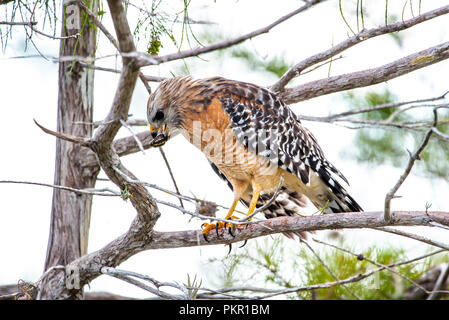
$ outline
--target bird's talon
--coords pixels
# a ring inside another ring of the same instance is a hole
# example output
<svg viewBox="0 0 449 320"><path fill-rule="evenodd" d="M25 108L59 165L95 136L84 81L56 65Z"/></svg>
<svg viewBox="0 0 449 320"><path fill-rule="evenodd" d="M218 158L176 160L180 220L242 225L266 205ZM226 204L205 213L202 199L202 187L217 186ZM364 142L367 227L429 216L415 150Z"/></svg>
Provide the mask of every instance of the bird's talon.
<svg viewBox="0 0 449 320"><path fill-rule="evenodd" d="M210 230L214 229L216 226L216 224L203 223L202 225L203 231L202 229L202 233L205 238L208 243L209 241L207 239L207 234L208 234Z"/></svg>
<svg viewBox="0 0 449 320"><path fill-rule="evenodd" d="M216 233L218 237L219 235L219 231L218 233L219 227L219 223L217 223L215 227Z"/></svg>
<svg viewBox="0 0 449 320"><path fill-rule="evenodd" d="M241 248L245 246L247 242L247 240L243 241L245 242L238 248Z"/></svg>
<svg viewBox="0 0 449 320"><path fill-rule="evenodd" d="M228 227L228 231L231 236L234 237L236 236L233 234L232 227Z"/></svg>

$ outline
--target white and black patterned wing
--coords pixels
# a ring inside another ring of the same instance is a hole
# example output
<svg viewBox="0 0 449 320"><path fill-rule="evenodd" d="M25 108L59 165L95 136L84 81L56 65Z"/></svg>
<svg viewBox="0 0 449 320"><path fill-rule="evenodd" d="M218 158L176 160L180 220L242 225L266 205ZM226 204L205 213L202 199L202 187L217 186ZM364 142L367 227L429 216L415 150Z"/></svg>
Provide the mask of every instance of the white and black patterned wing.
<svg viewBox="0 0 449 320"><path fill-rule="evenodd" d="M317 174L328 188L331 194L335 195L335 199L329 199L328 212L362 211L361 207L356 202L333 176L335 174L347 182L346 178L330 163L326 159L314 136L301 123L298 117L274 94L268 90L252 84L227 80L221 87L222 94L219 98L231 121L231 126L238 140L249 150L257 154L268 158L272 163L293 174L300 178L304 185L309 185L311 171Z"/></svg>

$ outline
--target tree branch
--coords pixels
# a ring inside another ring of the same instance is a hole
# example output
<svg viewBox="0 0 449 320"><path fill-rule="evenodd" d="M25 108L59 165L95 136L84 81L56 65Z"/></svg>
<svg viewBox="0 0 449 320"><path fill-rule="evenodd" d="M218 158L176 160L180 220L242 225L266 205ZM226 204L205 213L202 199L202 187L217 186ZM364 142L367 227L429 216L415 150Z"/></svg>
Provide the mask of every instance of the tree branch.
<svg viewBox="0 0 449 320"><path fill-rule="evenodd" d="M275 92L282 92L287 84L304 70L309 67L315 64L326 60L347 49L368 39L382 35L403 30L411 27L423 22L445 14L449 13L449 5L422 14L411 19L367 30L363 30L355 35L324 52L319 53L308 58L295 65L284 74L279 81L274 84L270 89Z"/></svg>
<svg viewBox="0 0 449 320"><path fill-rule="evenodd" d="M99 189L78 189L70 187L58 185L42 183L26 181L1 180L0 179L0 184L4 183L11 184L24 184L42 186L69 191L79 194L91 195L104 196L121 196L120 192L115 191L107 188Z"/></svg>
<svg viewBox="0 0 449 320"><path fill-rule="evenodd" d="M434 121L432 126L427 132L421 144L416 151L412 154L410 156L408 164L404 172L391 190L386 194L384 208L384 218L387 222L391 219L390 210L390 204L395 194L405 180L408 176L412 169L416 160L418 160L421 152L423 151L429 141L433 131L432 129L437 126L438 122L438 117L437 110L436 108L433 110L434 114Z"/></svg>
<svg viewBox="0 0 449 320"><path fill-rule="evenodd" d="M326 78L309 82L298 86L284 89L279 95L285 103L290 104L328 94L372 85L387 81L416 70L420 69L449 58L449 41L441 44L407 56L376 68L369 69Z"/></svg>
<svg viewBox="0 0 449 320"><path fill-rule="evenodd" d="M99 265L104 266L113 265L126 259L135 253L141 243L145 243L151 235L152 229L160 214L153 198L143 186L138 184L129 183L113 168L117 168L133 179L137 178L122 165L119 157L112 146L113 140L121 126L120 120L126 121L133 92L139 72L132 59L124 58L119 82L110 111L91 139L88 145L96 155L99 164L111 181L115 183L130 200L137 212L137 217L133 222L128 233L112 242L111 246L117 245L121 247L104 261L88 261L89 266L99 272ZM108 3L117 36L119 50L124 53L136 51L132 34L129 27L122 1L118 0L109 0ZM74 292L81 290L83 285L89 281L93 273L78 269L83 276L79 278L83 283L74 288L69 288L65 285L64 276L61 272L57 273L50 272L48 284L49 288L45 288L51 295L51 299L66 299L73 296ZM76 261L85 261L90 255L85 255ZM69 268L72 264L68 264L68 270L74 270ZM56 134L47 130L47 133ZM80 143L76 138L74 142Z"/></svg>
<svg viewBox="0 0 449 320"><path fill-rule="evenodd" d="M6 21L0 21L0 25L20 26L32 26L37 24L37 22L35 21L24 22Z"/></svg>
<svg viewBox="0 0 449 320"><path fill-rule="evenodd" d="M216 297L217 294L230 292L243 291L247 291L263 293L267 293L266 295L257 297L257 298L262 299L289 293L294 293L302 291L310 291L322 288L331 288L336 286L359 281L364 279L376 273L386 269L415 262L426 258L444 251L445 250L439 250L404 261L388 264L390 265L383 265L380 267L369 271L365 273L332 282L322 284L293 288L281 289L277 289L246 287L234 287L215 290L211 293L202 293L198 294L197 298L210 299ZM228 296L222 296L218 298L228 298ZM246 298L244 297L235 297L238 298ZM250 298L255 299L256 297L252 297Z"/></svg>
<svg viewBox="0 0 449 320"><path fill-rule="evenodd" d="M300 119L310 121L326 122L331 123L338 119L344 118L349 116L354 115L387 109L400 107L405 105L414 104L418 104L426 102L431 102L444 99L449 92L449 91L440 96L414 100L388 103L380 105L373 106L362 108L355 109L323 117L319 117L309 116L300 115ZM435 107L435 105L426 105L430 107ZM416 105L415 107L419 107L422 105ZM390 121L393 119L389 119Z"/></svg>
<svg viewBox="0 0 449 320"><path fill-rule="evenodd" d="M346 253L350 254L354 256L359 260L364 260L378 267L383 267L392 273L395 274L404 279L414 286L422 290L427 293L430 293L425 288L408 277L388 266L380 263L369 258L362 254L357 254L351 251L329 243L323 241L315 238L313 238L314 241L324 245L329 246Z"/></svg>
<svg viewBox="0 0 449 320"><path fill-rule="evenodd" d="M94 15L91 11L82 0L76 0L77 4L82 8L83 8L88 15L91 20L103 33L109 40L112 44L113 46L117 48L117 42L115 38L113 36L100 21L95 14ZM132 46L129 47L132 48Z"/></svg>
<svg viewBox="0 0 449 320"><path fill-rule="evenodd" d="M42 130L46 133L54 136L63 140L71 142L78 144L82 145L80 146L90 147L91 142L90 138L87 138L75 136L72 135L59 132L53 131L44 127L37 122L37 121L33 119L36 125Z"/></svg>
<svg viewBox="0 0 449 320"><path fill-rule="evenodd" d="M233 39L223 41L202 47L170 54L163 56L153 56L140 52L135 52L123 55L125 57L130 57L134 58L138 61L137 64L140 67L152 65L156 65L175 60L183 59L226 48L238 44L247 40L268 32L273 28L278 25L296 15L310 8L319 3L326 1L327 0L311 0L306 2L303 6L278 19L269 25Z"/></svg>
<svg viewBox="0 0 449 320"><path fill-rule="evenodd" d="M350 228L370 228L388 226L428 226L430 221L435 221L443 225L449 225L449 212L417 212L395 211L391 222L387 223L383 218L383 212L348 213L342 214L329 214L317 216L301 217L282 217L270 219L258 224L251 224L246 227L238 228L233 237L225 230L219 230L219 234L211 233L208 238L208 243L201 235L201 230L170 232L159 232L153 231L148 235L139 220L135 219L127 233L116 239L98 251L86 255L72 262L66 266L66 270L78 270L79 284L83 286L102 274L101 269L105 267L115 267L132 256L142 251L152 249L173 248L222 244L228 244L271 234L286 232L299 232L319 230ZM65 274L60 272L53 275L55 283L64 283Z"/></svg>
<svg viewBox="0 0 449 320"><path fill-rule="evenodd" d="M448 263L440 265L440 274L436 282L431 294L428 296L427 300L438 300L441 295L440 291L443 289L446 283L449 276L449 264Z"/></svg>
<svg viewBox="0 0 449 320"><path fill-rule="evenodd" d="M367 228L389 226L407 226L416 225L427 226L430 221L434 220L444 225L449 225L449 213L445 212L428 212L429 216L425 212L409 211L394 211L393 218L390 224L382 220L383 212L365 212L362 214L329 214L317 216L303 217L289 217L275 218L255 224L251 224L237 232L234 238L225 232L221 231L218 236L214 233L210 234L208 238L209 242L204 241L200 235L202 231L198 230L159 233L153 232L152 241L145 247L148 249L170 248L187 247L201 245L225 244L242 241L262 236L283 232L296 232L348 228Z"/></svg>
<svg viewBox="0 0 449 320"><path fill-rule="evenodd" d="M437 247L442 248L449 251L449 245L444 243L433 240L419 235L389 227L375 227L377 228L373 228L373 229L390 233L398 235L412 239Z"/></svg>
<svg viewBox="0 0 449 320"><path fill-rule="evenodd" d="M445 284L443 283L438 283L444 279L444 269L449 265L444 263L443 263L431 268L427 271L418 279L416 281L427 289L427 293L414 286L410 286L405 292L402 298L404 300L419 300L428 299L433 295L432 299L438 299L444 295L447 296L449 291L444 292L443 289ZM440 284L444 285L440 287ZM431 294L428 293L430 290ZM447 280L446 283L447 286Z"/></svg>

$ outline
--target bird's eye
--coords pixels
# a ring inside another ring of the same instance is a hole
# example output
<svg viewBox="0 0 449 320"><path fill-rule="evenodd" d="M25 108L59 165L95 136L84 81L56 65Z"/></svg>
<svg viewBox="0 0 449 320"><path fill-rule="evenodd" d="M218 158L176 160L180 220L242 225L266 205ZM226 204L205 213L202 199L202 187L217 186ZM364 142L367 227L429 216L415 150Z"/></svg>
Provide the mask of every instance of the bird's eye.
<svg viewBox="0 0 449 320"><path fill-rule="evenodd" d="M164 117L164 113L161 111L157 111L155 115L154 116L153 121L158 121L163 120Z"/></svg>

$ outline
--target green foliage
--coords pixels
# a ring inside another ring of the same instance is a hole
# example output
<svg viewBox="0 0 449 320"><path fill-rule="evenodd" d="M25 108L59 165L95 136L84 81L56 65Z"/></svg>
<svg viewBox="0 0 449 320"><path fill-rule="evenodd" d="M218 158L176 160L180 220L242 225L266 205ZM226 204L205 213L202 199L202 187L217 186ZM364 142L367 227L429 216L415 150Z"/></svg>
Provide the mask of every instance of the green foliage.
<svg viewBox="0 0 449 320"><path fill-rule="evenodd" d="M356 148L350 156L361 162L368 162L380 164L385 163L389 163L395 166L401 166L407 158L407 152L404 148L405 140L408 133L404 130L391 130L383 128L363 128L358 130L354 140L354 144ZM352 92L347 93L344 97L351 104L352 108L371 107L393 102L395 99L394 95L386 89L383 93L369 92L363 97L357 96ZM390 108L361 114L359 119L366 120L374 120L379 121L388 119L398 108ZM408 116L402 113L393 121L398 121L410 120Z"/></svg>
<svg viewBox="0 0 449 320"><path fill-rule="evenodd" d="M202 281L201 279L197 279L197 276L196 273L192 280L191 276L188 273L187 276L187 282L183 284L188 288L188 299L195 299L197 295L199 290L198 288L201 287L202 283Z"/></svg>
<svg viewBox="0 0 449 320"><path fill-rule="evenodd" d="M252 71L269 73L279 78L291 67L291 64L287 62L283 56L281 55L270 56L264 57L247 48L244 44L231 47L215 51L214 55L217 55L219 59L225 59L228 57L239 59L244 62ZM210 44L226 40L226 37L222 33L211 30L207 30L203 32L199 36L201 42L205 44Z"/></svg>
<svg viewBox="0 0 449 320"><path fill-rule="evenodd" d="M13 1L7 4L1 6L3 17L1 20L13 22L18 22L29 21L29 17L31 13L35 13L32 20L42 22L42 28L49 24L54 37L57 31L57 14L58 6L55 0L46 0L32 1L26 0L24 1ZM16 28L6 25L0 25L0 43L3 51L5 50L9 39L12 38L13 32ZM30 41L38 52L39 51L30 37L29 30L24 29L28 36L24 38L25 42L25 51Z"/></svg>
<svg viewBox="0 0 449 320"><path fill-rule="evenodd" d="M349 148L342 152L344 156L350 157L362 162L374 164L390 164L396 167L404 167L408 161L409 155L408 151L413 152L422 141L426 127L422 127L420 131L413 131L402 128L396 128L377 126L379 127L372 127L362 128L358 130L352 144L357 148ZM449 145L434 138L433 137L421 154L422 161L417 162L418 173L428 176L445 178L449 177ZM352 92L345 94L344 98L352 108L372 107L396 101L398 99L387 89L380 93L371 91L362 96L356 95ZM410 111L402 112L393 117L392 123L407 123L419 121L432 121L433 117L430 111L425 114L414 112L412 108ZM398 107L369 112L360 114L358 118L362 120L379 121L385 121L397 111ZM447 123L448 113L444 110L439 110L440 117L439 119L441 123L438 127L442 133L449 133L449 126Z"/></svg>
<svg viewBox="0 0 449 320"><path fill-rule="evenodd" d="M399 48L403 48L404 38L399 32L393 32L388 34L388 35L392 38Z"/></svg>
<svg viewBox="0 0 449 320"><path fill-rule="evenodd" d="M421 153L421 157L422 161L423 171L430 174L430 175L446 179L449 178L449 144L436 139L432 139L428 144L425 150ZM437 126L439 130L447 135L449 132L449 124L445 123Z"/></svg>
<svg viewBox="0 0 449 320"><path fill-rule="evenodd" d="M215 285L220 288L236 286L251 287L263 287L283 289L297 288L319 284L335 282L337 280L327 271L328 267L338 279L342 280L363 274L379 267L364 259L359 259L355 255L310 241L319 259L304 245L299 242L288 240L283 236L278 236L273 239L266 237L261 240L251 240L244 249L234 249L233 253L220 259L213 259L209 261L216 273L207 273L207 277L211 277L215 281ZM440 253L415 262L393 267L394 273L387 269L379 271L368 277L356 282L348 283L344 286L338 285L320 289L299 291L282 296L289 299L329 299L333 300L348 299L355 299L353 294L362 299L368 300L381 299L400 299L411 284L410 280L415 281L431 268L437 264L449 261L448 254ZM359 253L365 257L384 265L405 261L410 258L406 254L405 250L394 246L382 248L376 245L368 248ZM355 249L341 236L332 244L355 253Z"/></svg>
<svg viewBox="0 0 449 320"><path fill-rule="evenodd" d="M192 38L199 43L192 29L191 25L192 21L189 17L188 8L191 2L186 0L182 1L182 10L179 11L172 8L170 14L165 13L161 7L163 0L151 0L151 8L147 9L142 8L132 5L139 10L140 14L134 31L134 35L137 41L144 41L146 44L148 54L156 55L159 54L161 48L163 48L164 41L171 41L180 51L184 41L187 40L188 44L192 47L190 40ZM181 24L182 26L180 32L175 31L175 24Z"/></svg>
<svg viewBox="0 0 449 320"><path fill-rule="evenodd" d="M357 282L346 284L347 289L342 286L315 290L314 295L319 299L329 299L333 300L353 298L350 292L354 292L359 297L364 300L393 299L399 299L404 289L409 286L404 279L393 273L388 270L384 270L377 273L372 276ZM377 267L366 260L360 260L356 257L338 250L326 250L318 250L318 255L333 272L338 279L345 279L356 275L365 273ZM310 284L317 284L336 281L335 279L326 269L317 258L310 257L310 252L303 250L299 253L303 259L308 262L304 264L304 272ZM371 247L363 252L364 256L379 263L386 265L406 259L405 253L403 249L391 248L380 249L376 247ZM410 278L416 279L420 273L415 269L407 265L393 268L394 270ZM307 292L304 298L311 298L313 292ZM352 250L347 245L346 249Z"/></svg>
<svg viewBox="0 0 449 320"><path fill-rule="evenodd" d="M385 25L405 20L404 11L408 1L404 1L404 7L402 11L402 20L399 20L398 14L390 11L388 0L380 5L376 3L374 5L368 1L364 3L362 0L350 1L345 1L339 0L339 13L343 22L352 35L353 34L360 32L364 29L370 27L365 25L365 20L368 25L368 20L375 20L374 24L377 25L381 23ZM403 35L397 32L388 34L400 48L402 48L403 42ZM356 26L356 29L352 28L351 25Z"/></svg>
<svg viewBox="0 0 449 320"><path fill-rule="evenodd" d="M160 5L162 1L157 1L153 0L151 3L151 7L148 11L141 9L140 11L140 15L134 30L134 35L137 41L142 41L142 39L146 42L147 46L147 51L149 54L156 55L158 54L162 45L161 38L165 35L169 37L176 44L172 29L168 27L167 19L163 16L159 14L157 10Z"/></svg>
<svg viewBox="0 0 449 320"><path fill-rule="evenodd" d="M286 62L282 56L275 56L268 58L263 58L244 47L241 46L231 49L230 54L232 57L242 59L248 64L249 68L255 71L261 71L270 73L275 75L279 78L290 68L290 64Z"/></svg>

